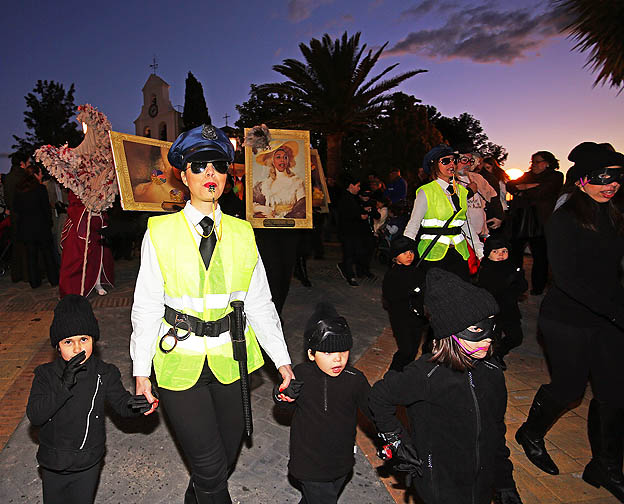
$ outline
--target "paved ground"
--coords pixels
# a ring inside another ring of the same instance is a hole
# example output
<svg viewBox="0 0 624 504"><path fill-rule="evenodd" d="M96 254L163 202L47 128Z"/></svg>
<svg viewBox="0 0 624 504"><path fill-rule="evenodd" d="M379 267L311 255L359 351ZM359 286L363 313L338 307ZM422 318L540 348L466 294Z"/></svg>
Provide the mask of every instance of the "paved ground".
<svg viewBox="0 0 624 504"><path fill-rule="evenodd" d="M23 416L34 367L53 358L48 338L48 329L57 295L55 288L43 287L33 291L25 283L13 284L5 277L0 279L0 447L0 503L41 503L41 485L36 466L36 432ZM513 434L526 415L537 386L549 380L546 365L536 338L536 320L539 298L529 297L522 304L526 342L508 358L509 369L506 375L509 397L507 416L508 436L518 487L525 503L617 503L606 491L595 489L582 481L579 476L590 455L585 430L588 398L576 409L560 419L547 437L547 445L563 473L555 477L540 472L528 462L513 439ZM187 470L169 431L165 417L159 414L144 419L128 421L110 417L107 423L108 451L96 503L179 503L188 480ZM385 373L395 347L380 300L380 279L352 289L339 276L335 267L339 250L330 244L327 248L327 260L308 262L313 289L305 289L294 279L284 311L285 333L294 363L302 361L302 327L317 301L330 300L349 321L355 337L351 360L364 372L372 383ZM264 369L253 375L253 402L254 424L253 446L243 446L236 469L230 480L231 493L236 501L246 503L298 503L300 493L287 480L288 427L285 420L275 414L270 394L276 376L272 369ZM129 315L138 260L117 262L117 287L108 296L91 298L103 334L97 348L101 357L119 366L125 385L131 386L131 369L128 348L130 329ZM374 457L367 424L358 434L359 449L353 478L341 496L340 504L353 504L407 502L402 490L392 476L380 477L376 469L381 463ZM378 268L376 272L381 278L384 269Z"/></svg>

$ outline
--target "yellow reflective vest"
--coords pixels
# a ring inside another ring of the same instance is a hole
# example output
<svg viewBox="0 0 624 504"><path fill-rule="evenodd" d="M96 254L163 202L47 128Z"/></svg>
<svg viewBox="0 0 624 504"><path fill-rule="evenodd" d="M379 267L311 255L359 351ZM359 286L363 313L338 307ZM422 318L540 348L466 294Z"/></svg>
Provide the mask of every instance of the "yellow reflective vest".
<svg viewBox="0 0 624 504"><path fill-rule="evenodd" d="M445 192L436 180L420 187L417 192L423 191L427 199L427 211L421 223L421 227L430 228L442 228L446 222L454 214L454 209ZM451 243L466 261L470 256L464 235L460 233L456 235L442 235L424 260L433 261L438 261L444 258ZM456 190L458 191L461 209L448 227L462 227L466 221L467 198L468 190L460 184L456 184ZM422 256L435 235L422 232L417 248L419 255Z"/></svg>
<svg viewBox="0 0 624 504"><path fill-rule="evenodd" d="M221 218L221 237L217 241L208 270L204 266L191 226L181 211L174 214L153 217L148 220L148 227L164 281L165 304L181 312L206 321L216 321L232 311L230 302L237 299L244 300L258 259L253 230L248 222L223 214ZM198 337L193 334L186 340L178 342L174 350L166 354L157 347L153 362L159 386L172 390L185 390L196 384L206 359L212 372L221 383L228 384L239 379L239 366L232 356L232 345L230 341L215 347L208 347L208 337ZM247 324L246 333L248 371L252 372L263 365L263 358L252 327Z"/></svg>

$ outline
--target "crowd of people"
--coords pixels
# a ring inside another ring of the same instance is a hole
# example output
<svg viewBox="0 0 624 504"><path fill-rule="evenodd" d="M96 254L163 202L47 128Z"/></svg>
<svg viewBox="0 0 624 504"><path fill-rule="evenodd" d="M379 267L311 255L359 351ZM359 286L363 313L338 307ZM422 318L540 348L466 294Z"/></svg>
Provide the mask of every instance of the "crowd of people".
<svg viewBox="0 0 624 504"><path fill-rule="evenodd" d="M588 421L592 457L582 476L587 483L605 488L624 503L622 464L624 416L623 379L616 363L624 340L624 290L619 275L624 255L624 208L619 190L624 176L624 157L608 145L585 142L572 149L566 183L553 153L538 150L531 158L530 172L511 181L494 158L481 156L469 146L438 145L428 152L414 177L406 180L393 168L386 183L376 174L365 179L349 173L340 182L328 181L333 196L329 219L315 219L316 229L308 233L279 230L253 231L248 223L225 212L224 200L240 211L242 185L227 172L235 154L228 138L217 127L202 126L181 134L168 151L168 161L180 171L191 198L180 212L150 218L142 241L132 316L131 354L136 394L124 390L116 368L91 356L100 332L87 298L67 291L56 309L49 336L59 358L36 369L27 413L33 424L40 426L38 461L42 468L44 502L93 502L104 453L103 408L106 401L123 416L151 415L162 404L191 470L184 503L231 504L227 481L243 438L252 434L248 375L263 365L266 354L277 369L273 401L292 414L289 472L302 494L301 503L336 503L354 465L353 446L359 409L379 431L379 453L425 503L521 503L505 438L505 357L523 341L519 302L527 291L541 299L539 322L552 379L538 390L525 423L514 435L531 462L550 475L559 473L543 441L552 424L582 398L589 379L593 392ZM292 368L280 321L292 273L311 288L304 257L332 223L343 248L339 273L355 288L361 279L374 278L373 259L388 263L380 292L398 348L385 377L371 387L365 375L348 364L353 338L348 323L329 302L319 304L303 329L306 361ZM58 283L58 246L53 234L51 207L39 172L24 163L22 180L5 182L5 199L12 218L14 246L23 241L30 262L43 259L50 284ZM268 204L274 181L287 176L291 153L276 144L265 158L267 166L281 156L276 175L254 189L254 204ZM92 414L99 420L80 437L71 426L81 418L89 424ZM523 270L527 247L533 259L529 289ZM101 265L92 286L96 291L109 276ZM41 282L32 265L23 269L34 288ZM408 426L395 416L398 405L407 407Z"/></svg>

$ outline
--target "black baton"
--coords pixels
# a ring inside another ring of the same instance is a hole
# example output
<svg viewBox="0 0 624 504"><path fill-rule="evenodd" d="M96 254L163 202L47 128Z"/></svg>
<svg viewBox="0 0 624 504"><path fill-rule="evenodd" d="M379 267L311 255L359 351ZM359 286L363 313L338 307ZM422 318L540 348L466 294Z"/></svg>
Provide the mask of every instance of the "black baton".
<svg viewBox="0 0 624 504"><path fill-rule="evenodd" d="M239 364L241 395L242 399L246 433L248 438L252 438L253 426L250 396L245 335L244 302L239 300L231 301L231 306L234 310L230 316L233 326L230 331L230 335L232 342L233 357Z"/></svg>

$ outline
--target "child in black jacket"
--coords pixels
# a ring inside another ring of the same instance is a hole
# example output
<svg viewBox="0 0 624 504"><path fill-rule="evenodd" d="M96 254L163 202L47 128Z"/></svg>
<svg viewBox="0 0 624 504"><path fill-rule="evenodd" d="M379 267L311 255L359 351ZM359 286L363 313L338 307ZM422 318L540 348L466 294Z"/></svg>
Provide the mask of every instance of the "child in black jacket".
<svg viewBox="0 0 624 504"><path fill-rule="evenodd" d="M434 338L433 353L424 355L409 365L400 373L391 370L371 389L369 405L381 437L386 444L382 453L400 462L394 469L407 472L406 484L413 484L420 498L427 504L489 504L492 499L501 504L521 504L512 475L513 468L505 441L505 415L507 395L503 371L486 359L492 339L493 316L498 310L495 300L488 292L463 281L452 273L436 268L428 270L426 279L425 304L430 313ZM404 434L402 424L396 416L396 405L406 405L410 426L410 435Z"/></svg>
<svg viewBox="0 0 624 504"><path fill-rule="evenodd" d="M104 405L107 401L116 412L125 417L137 416L150 410L151 406L143 396L133 396L123 388L120 378L120 372L114 365L105 363L92 355L94 344L99 338L99 327L89 302L83 296L69 294L60 301L54 311L54 318L50 328L51 345L59 351L59 358L49 363L37 366L27 406L27 415L33 425L40 426L37 459L41 468L44 504L87 504L93 502L105 449Z"/></svg>
<svg viewBox="0 0 624 504"><path fill-rule="evenodd" d="M484 258L480 264L477 285L489 291L495 298L501 311L495 316L496 328L493 346L493 358L502 369L506 370L504 359L510 350L520 345L523 339L523 332L521 326L521 313L518 306L518 297L528 289L528 285L523 270L509 259L510 246L503 238L491 237L486 240L484 248Z"/></svg>
<svg viewBox="0 0 624 504"><path fill-rule="evenodd" d="M292 381L287 389L280 391L277 385L274 391L274 400L279 404L294 411L291 427L289 473L300 482L303 497L300 504L334 504L354 466L354 450L358 408L369 417L368 402L369 384L365 376L358 370L348 365L349 351L352 345L352 336L346 320L338 315L333 306L327 303L319 303L307 324L304 336L309 361L298 365L293 369L297 380Z"/></svg>
<svg viewBox="0 0 624 504"><path fill-rule="evenodd" d="M392 266L385 274L382 285L382 297L383 307L387 310L392 331L397 343L397 349L389 368L398 371L402 371L404 367L415 359L419 349L423 328L426 324L426 320L415 313L411 305L411 297L415 295L414 290L424 288L424 276L422 268L417 268L414 262L416 246L416 242L410 238L402 236L392 241L391 248Z"/></svg>

